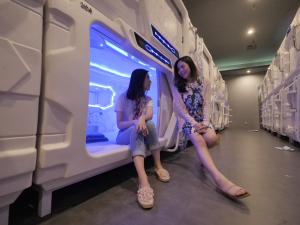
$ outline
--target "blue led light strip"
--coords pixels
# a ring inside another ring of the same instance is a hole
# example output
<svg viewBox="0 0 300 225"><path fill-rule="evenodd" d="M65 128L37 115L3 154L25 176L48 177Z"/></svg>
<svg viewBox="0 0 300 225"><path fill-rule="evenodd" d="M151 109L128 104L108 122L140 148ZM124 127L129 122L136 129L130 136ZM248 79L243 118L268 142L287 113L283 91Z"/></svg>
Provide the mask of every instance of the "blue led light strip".
<svg viewBox="0 0 300 225"><path fill-rule="evenodd" d="M125 51L121 49L115 45L110 42L106 40L104 40L107 46L108 46L118 52L122 54L123 55L128 57L128 53Z"/></svg>
<svg viewBox="0 0 300 225"><path fill-rule="evenodd" d="M153 25L151 25L152 31L153 36L165 47L173 54L178 58L179 58L179 53L176 48L172 46L168 40L167 42L167 39L159 32L158 31Z"/></svg>
<svg viewBox="0 0 300 225"><path fill-rule="evenodd" d="M172 68L172 65L170 59L169 59L160 52L155 48L151 45L149 43L136 33L134 31L134 33L136 40L136 41L139 46L140 47L147 52L160 61L166 65L170 68Z"/></svg>
<svg viewBox="0 0 300 225"><path fill-rule="evenodd" d="M108 68L107 66L100 64L98 64L94 62L90 62L90 66L93 67L97 68L106 72L108 72L118 76L124 77L126 78L130 78L130 75L126 74L116 70Z"/></svg>
<svg viewBox="0 0 300 225"><path fill-rule="evenodd" d="M90 104L87 106L94 108L101 108L99 109L105 110L109 108L113 107L114 99L114 98L116 95L116 93L112 87L113 86L109 86L95 83L91 82L89 84L90 87L95 87L99 88L106 89L112 92L111 99L110 98L110 103L108 105L104 106L102 106L98 104Z"/></svg>

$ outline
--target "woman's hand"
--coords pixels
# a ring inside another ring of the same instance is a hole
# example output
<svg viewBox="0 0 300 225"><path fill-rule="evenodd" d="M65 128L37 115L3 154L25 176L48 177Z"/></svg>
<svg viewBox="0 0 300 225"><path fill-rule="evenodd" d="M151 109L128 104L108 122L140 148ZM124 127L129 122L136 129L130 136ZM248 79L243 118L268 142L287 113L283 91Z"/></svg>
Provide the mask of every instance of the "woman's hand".
<svg viewBox="0 0 300 225"><path fill-rule="evenodd" d="M196 123L194 126L195 130L199 133L202 134L206 133L206 132L209 127L205 122L199 122L201 123Z"/></svg>
<svg viewBox="0 0 300 225"><path fill-rule="evenodd" d="M143 136L147 136L149 133L149 132L147 128L145 119L144 119L142 115L136 122L136 128L138 133L142 133Z"/></svg>

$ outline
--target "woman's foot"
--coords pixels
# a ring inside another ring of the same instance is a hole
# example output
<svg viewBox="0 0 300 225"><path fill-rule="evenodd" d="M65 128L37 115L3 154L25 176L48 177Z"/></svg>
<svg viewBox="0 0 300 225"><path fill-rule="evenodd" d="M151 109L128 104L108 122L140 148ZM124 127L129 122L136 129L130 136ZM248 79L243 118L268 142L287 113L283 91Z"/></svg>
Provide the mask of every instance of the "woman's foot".
<svg viewBox="0 0 300 225"><path fill-rule="evenodd" d="M235 200L244 198L250 196L250 193L245 189L233 183L225 178L221 179L220 178L217 182L216 180L216 185L217 191L221 193L227 197Z"/></svg>
<svg viewBox="0 0 300 225"><path fill-rule="evenodd" d="M149 209L153 207L154 203L154 193L153 189L149 186L148 186L139 187L139 188L137 192L137 200L140 206L145 209Z"/></svg>
<svg viewBox="0 0 300 225"><path fill-rule="evenodd" d="M170 180L170 176L168 171L162 167L160 168L155 168L154 170L157 177L160 181L165 182L169 182Z"/></svg>

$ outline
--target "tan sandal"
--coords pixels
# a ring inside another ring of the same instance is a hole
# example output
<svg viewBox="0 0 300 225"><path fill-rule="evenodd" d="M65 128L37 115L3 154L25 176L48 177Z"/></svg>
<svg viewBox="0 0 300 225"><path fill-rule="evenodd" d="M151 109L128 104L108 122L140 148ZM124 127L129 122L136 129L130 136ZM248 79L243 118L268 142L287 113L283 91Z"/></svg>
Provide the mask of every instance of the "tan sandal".
<svg viewBox="0 0 300 225"><path fill-rule="evenodd" d="M219 192L225 196L233 200L236 200L248 197L250 194L247 190L243 188L238 186L238 185L233 184L224 190L217 186L216 189ZM242 195L237 193L240 192L243 191ZM237 190L233 191L234 187Z"/></svg>
<svg viewBox="0 0 300 225"><path fill-rule="evenodd" d="M169 173L166 169L160 168L162 169L155 169L155 173L158 179L163 182L168 182L170 181L170 177Z"/></svg>
<svg viewBox="0 0 300 225"><path fill-rule="evenodd" d="M145 209L149 209L153 207L154 203L154 192L152 188L148 186L144 187L140 187L137 192L137 200L141 207Z"/></svg>

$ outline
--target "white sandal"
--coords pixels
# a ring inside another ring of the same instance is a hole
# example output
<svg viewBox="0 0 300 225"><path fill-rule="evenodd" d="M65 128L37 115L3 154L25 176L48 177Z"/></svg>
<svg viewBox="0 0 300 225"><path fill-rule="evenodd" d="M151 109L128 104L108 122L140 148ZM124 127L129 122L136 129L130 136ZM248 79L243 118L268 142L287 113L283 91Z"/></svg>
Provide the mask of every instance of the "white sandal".
<svg viewBox="0 0 300 225"><path fill-rule="evenodd" d="M144 186L146 187L140 187L137 192L137 200L141 207L145 209L148 209L153 207L154 203L154 192L152 188L148 186Z"/></svg>
<svg viewBox="0 0 300 225"><path fill-rule="evenodd" d="M155 169L155 173L158 179L163 182L168 182L170 181L170 177L169 173L166 169L162 168L160 169Z"/></svg>

